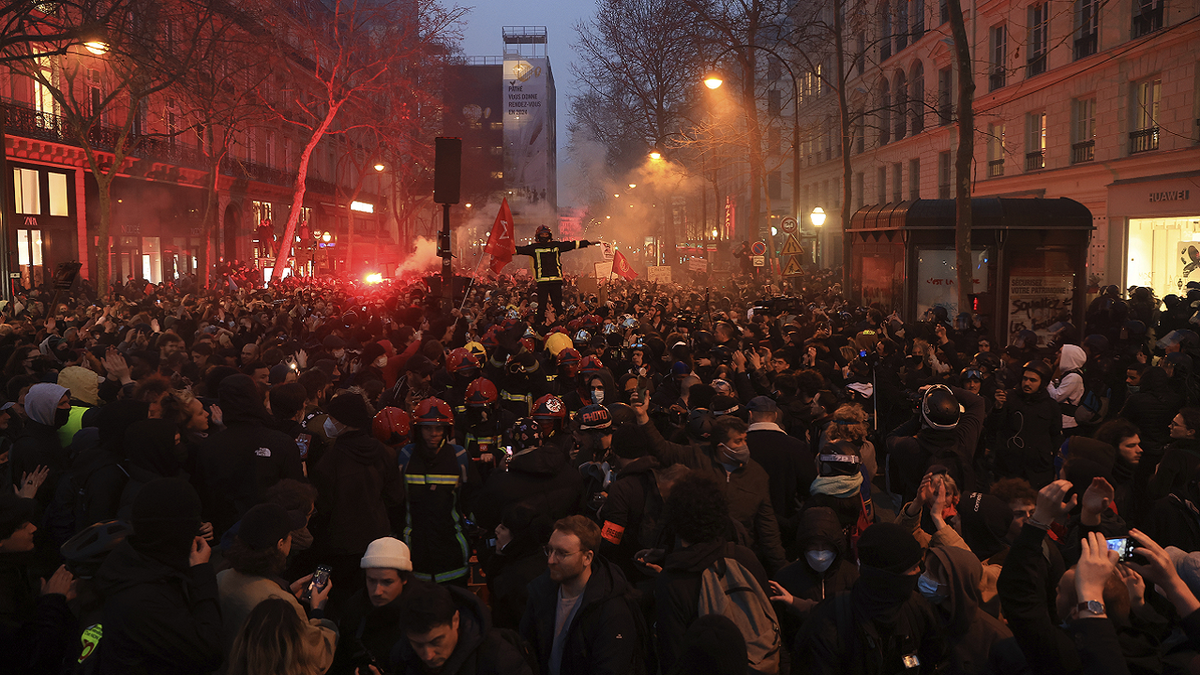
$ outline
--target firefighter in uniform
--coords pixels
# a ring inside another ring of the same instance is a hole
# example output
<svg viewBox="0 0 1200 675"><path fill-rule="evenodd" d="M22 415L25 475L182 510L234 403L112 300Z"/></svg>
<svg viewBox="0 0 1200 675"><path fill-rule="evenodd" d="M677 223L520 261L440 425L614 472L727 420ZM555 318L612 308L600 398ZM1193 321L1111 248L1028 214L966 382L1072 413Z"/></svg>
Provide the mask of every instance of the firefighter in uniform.
<svg viewBox="0 0 1200 675"><path fill-rule="evenodd" d="M544 306L553 305L556 313L561 316L563 310L562 301L562 293L563 277L561 263L561 253L587 247L595 243L587 240L573 241L553 241L551 230L545 224L536 228L535 243L516 247L516 254L532 257L533 263L534 278L537 283L538 297L544 301Z"/></svg>
<svg viewBox="0 0 1200 675"><path fill-rule="evenodd" d="M411 423L418 429L413 441L399 451L399 467L406 484L406 524L402 538L411 549L414 576L437 583L467 584L470 547L464 534L460 506L466 503L464 492L478 487L480 482L465 449L452 442L453 415L449 405L437 398L428 398L418 403Z"/></svg>

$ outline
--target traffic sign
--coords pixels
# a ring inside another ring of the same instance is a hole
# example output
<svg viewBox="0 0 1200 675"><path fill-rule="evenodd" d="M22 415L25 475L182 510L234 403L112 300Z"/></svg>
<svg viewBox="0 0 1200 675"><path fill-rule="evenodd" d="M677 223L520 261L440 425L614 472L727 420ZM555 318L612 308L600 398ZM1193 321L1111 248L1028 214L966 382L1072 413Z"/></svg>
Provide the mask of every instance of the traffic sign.
<svg viewBox="0 0 1200 675"><path fill-rule="evenodd" d="M796 232L798 225L796 219L789 217L782 219L781 225L781 229L786 233L790 234Z"/></svg>
<svg viewBox="0 0 1200 675"><path fill-rule="evenodd" d="M787 240L782 249L780 255L783 256L795 256L804 254L804 250L799 241L794 235L789 234Z"/></svg>
<svg viewBox="0 0 1200 675"><path fill-rule="evenodd" d="M753 243L751 247L751 251L752 255L759 256L765 255L766 251L766 246L765 242L760 240Z"/></svg>
<svg viewBox="0 0 1200 675"><path fill-rule="evenodd" d="M756 267L765 267L765 255L755 255L751 257L753 266Z"/></svg>
<svg viewBox="0 0 1200 675"><path fill-rule="evenodd" d="M795 276L802 275L803 271L799 262L798 256L791 256L783 270L783 276Z"/></svg>

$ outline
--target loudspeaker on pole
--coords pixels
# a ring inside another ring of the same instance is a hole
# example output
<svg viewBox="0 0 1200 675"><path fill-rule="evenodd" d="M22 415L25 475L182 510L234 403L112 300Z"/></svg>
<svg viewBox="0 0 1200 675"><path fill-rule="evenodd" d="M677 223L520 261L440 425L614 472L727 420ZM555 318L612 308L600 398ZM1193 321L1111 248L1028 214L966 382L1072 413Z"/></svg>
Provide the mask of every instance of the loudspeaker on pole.
<svg viewBox="0 0 1200 675"><path fill-rule="evenodd" d="M434 202L441 204L457 204L460 199L460 190L462 139L450 137L437 137L435 143Z"/></svg>

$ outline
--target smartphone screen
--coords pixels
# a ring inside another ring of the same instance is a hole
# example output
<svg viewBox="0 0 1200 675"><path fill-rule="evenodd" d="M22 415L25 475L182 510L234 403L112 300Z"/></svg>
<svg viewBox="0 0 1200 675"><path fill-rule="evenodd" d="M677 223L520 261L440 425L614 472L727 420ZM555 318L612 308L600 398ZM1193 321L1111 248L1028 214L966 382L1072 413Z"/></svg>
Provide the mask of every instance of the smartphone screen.
<svg viewBox="0 0 1200 675"><path fill-rule="evenodd" d="M1123 562L1128 561L1134 544L1128 538L1122 537L1120 538L1106 539L1108 549L1118 553L1118 561Z"/></svg>
<svg viewBox="0 0 1200 675"><path fill-rule="evenodd" d="M319 591L328 583L331 570L331 568L325 565L319 565L313 575L304 594L305 599L310 599L314 591Z"/></svg>

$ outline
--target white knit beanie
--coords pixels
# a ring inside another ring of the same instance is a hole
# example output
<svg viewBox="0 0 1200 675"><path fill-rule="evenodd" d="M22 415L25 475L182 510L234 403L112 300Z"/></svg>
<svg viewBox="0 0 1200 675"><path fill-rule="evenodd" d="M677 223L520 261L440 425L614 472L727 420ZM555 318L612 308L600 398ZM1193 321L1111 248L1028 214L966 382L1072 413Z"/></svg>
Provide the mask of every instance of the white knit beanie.
<svg viewBox="0 0 1200 675"><path fill-rule="evenodd" d="M392 537L383 537L372 542L368 547L359 566L364 569L371 568L388 568L406 571L412 571L411 558L409 548L405 543Z"/></svg>

